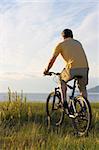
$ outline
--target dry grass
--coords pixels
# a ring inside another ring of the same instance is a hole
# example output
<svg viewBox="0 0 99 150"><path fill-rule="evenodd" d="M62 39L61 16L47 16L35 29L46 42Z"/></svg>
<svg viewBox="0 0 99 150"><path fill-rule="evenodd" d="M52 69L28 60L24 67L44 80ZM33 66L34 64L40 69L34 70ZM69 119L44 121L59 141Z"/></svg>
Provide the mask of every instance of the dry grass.
<svg viewBox="0 0 99 150"><path fill-rule="evenodd" d="M64 122L62 126L58 128L52 127L50 131L47 129L46 120L45 104L43 103L31 103L24 101L23 102L19 100L11 102L0 102L0 150L99 150L99 103L91 103L93 115L92 124L92 128L88 136L86 137L77 137L73 135L73 129L71 123L68 118L65 118Z"/></svg>

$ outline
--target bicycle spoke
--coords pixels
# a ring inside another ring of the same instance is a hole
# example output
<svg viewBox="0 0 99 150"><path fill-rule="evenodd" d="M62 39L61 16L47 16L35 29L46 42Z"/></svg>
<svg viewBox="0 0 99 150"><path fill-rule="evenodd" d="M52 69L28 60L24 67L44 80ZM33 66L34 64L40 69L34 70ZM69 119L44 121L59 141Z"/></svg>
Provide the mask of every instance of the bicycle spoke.
<svg viewBox="0 0 99 150"><path fill-rule="evenodd" d="M83 134L87 133L88 129L89 129L91 121L91 111L89 103L82 97L80 96L76 98L75 104L76 110L78 114L78 116L73 120L74 128L76 129L77 133L79 133L81 135L85 135Z"/></svg>
<svg viewBox="0 0 99 150"><path fill-rule="evenodd" d="M64 117L64 113L63 113L61 105L60 106L61 102L60 104L60 99L57 94L52 93L52 94L49 95L47 101L47 106L46 104L47 108L47 115L50 116L51 120L51 124L56 125L60 125L62 122Z"/></svg>

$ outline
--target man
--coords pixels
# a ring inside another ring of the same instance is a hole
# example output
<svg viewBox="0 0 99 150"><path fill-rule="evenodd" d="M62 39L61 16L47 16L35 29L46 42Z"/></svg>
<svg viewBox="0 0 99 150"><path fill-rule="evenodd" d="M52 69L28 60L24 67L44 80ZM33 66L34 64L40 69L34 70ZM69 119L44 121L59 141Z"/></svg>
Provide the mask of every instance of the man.
<svg viewBox="0 0 99 150"><path fill-rule="evenodd" d="M66 93L67 89L66 82L67 82L72 79L76 76L81 76L81 78L78 78L78 87L80 91L80 93L83 97L87 99L87 93L86 86L88 83L88 73L89 69L88 62L86 56L86 55L82 46L80 42L74 39L73 38L73 34L71 30L69 29L64 29L62 33L63 41L57 45L54 51L52 58L51 58L47 67L44 72L45 75L48 74L49 71L53 65L58 55L61 54L61 55L65 61L66 65L66 66L63 70L60 75L61 81L61 85L63 100L63 104L65 108L67 108Z"/></svg>

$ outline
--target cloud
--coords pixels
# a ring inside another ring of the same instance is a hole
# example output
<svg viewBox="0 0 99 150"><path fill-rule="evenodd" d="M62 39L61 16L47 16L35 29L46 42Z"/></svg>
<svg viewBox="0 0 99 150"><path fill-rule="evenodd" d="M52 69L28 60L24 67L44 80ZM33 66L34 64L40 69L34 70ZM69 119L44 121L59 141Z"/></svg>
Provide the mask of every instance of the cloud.
<svg viewBox="0 0 99 150"><path fill-rule="evenodd" d="M98 58L99 54L99 42L98 44L99 38L99 14L97 8L96 11L95 11L91 13L87 16L86 17L83 21L79 27L80 28L75 29L75 33L78 40L79 39L81 42L82 40L83 46L87 55L88 61L89 61L90 71L90 76L93 77L91 76L95 77L99 77L99 68L98 70L99 60Z"/></svg>
<svg viewBox="0 0 99 150"><path fill-rule="evenodd" d="M8 81L9 80L13 80L18 81L27 79L31 79L39 77L39 72L31 72L28 73L24 72L0 72L0 80ZM37 74L37 73L38 73L38 77ZM41 76L40 75L40 77L41 77Z"/></svg>
<svg viewBox="0 0 99 150"><path fill-rule="evenodd" d="M18 0L16 1L10 2L0 5L0 44L0 67L1 71L0 76L1 80L12 81L10 80L20 81L25 79L29 81L37 76L38 82L42 79L42 73L48 62L53 51L52 50L57 43L61 40L60 33L65 28L69 28L73 29L75 37L81 41L86 51L91 68L91 76L99 76L98 65L99 67L99 61L96 56L99 56L98 47L99 31L98 28L99 24L98 20L98 8L94 2L90 1L84 3L79 1L79 3L74 2L72 3L69 1L64 1L60 2L47 0L46 2L38 2L30 1ZM52 68L58 70L55 68L61 69L63 65L60 60L56 62L56 67ZM25 86L25 80L24 83Z"/></svg>
<svg viewBox="0 0 99 150"><path fill-rule="evenodd" d="M0 17L0 21L1 19L0 26L0 33L1 31L0 38L1 44L0 55L1 53L0 58L1 64L5 65L2 67L6 69L7 69L6 65L7 66L11 65L14 71L19 66L20 71L21 70L23 70L23 68L29 65L30 61L36 57L39 57L40 54L38 54L42 47L44 47L48 41L43 33L45 29L42 24L42 23L47 21L50 12L50 8L48 8L46 4L42 5L43 4L38 5L34 4L35 5L27 4L21 4L17 7L13 9L12 7L6 12L2 14L1 12ZM46 10L46 15L45 13ZM41 25L41 29L40 27ZM43 41L44 39L44 43Z"/></svg>
<svg viewBox="0 0 99 150"><path fill-rule="evenodd" d="M0 80L5 80L3 81L12 80L16 80L14 81L19 80L20 80L24 78L25 77L24 73L12 72L3 72L5 73L0 73Z"/></svg>

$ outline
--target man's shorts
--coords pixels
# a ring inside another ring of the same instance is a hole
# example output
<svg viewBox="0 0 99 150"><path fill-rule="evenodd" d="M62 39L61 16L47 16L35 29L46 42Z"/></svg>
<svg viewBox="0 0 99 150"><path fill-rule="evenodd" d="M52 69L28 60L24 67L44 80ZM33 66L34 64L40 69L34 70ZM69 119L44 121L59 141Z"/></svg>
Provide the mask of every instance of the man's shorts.
<svg viewBox="0 0 99 150"><path fill-rule="evenodd" d="M78 78L78 84L79 88L84 88L88 83L88 76L89 68L78 68L68 69L64 68L60 75L61 80L65 81L66 82L67 82L71 80L76 76L82 76L82 78Z"/></svg>

